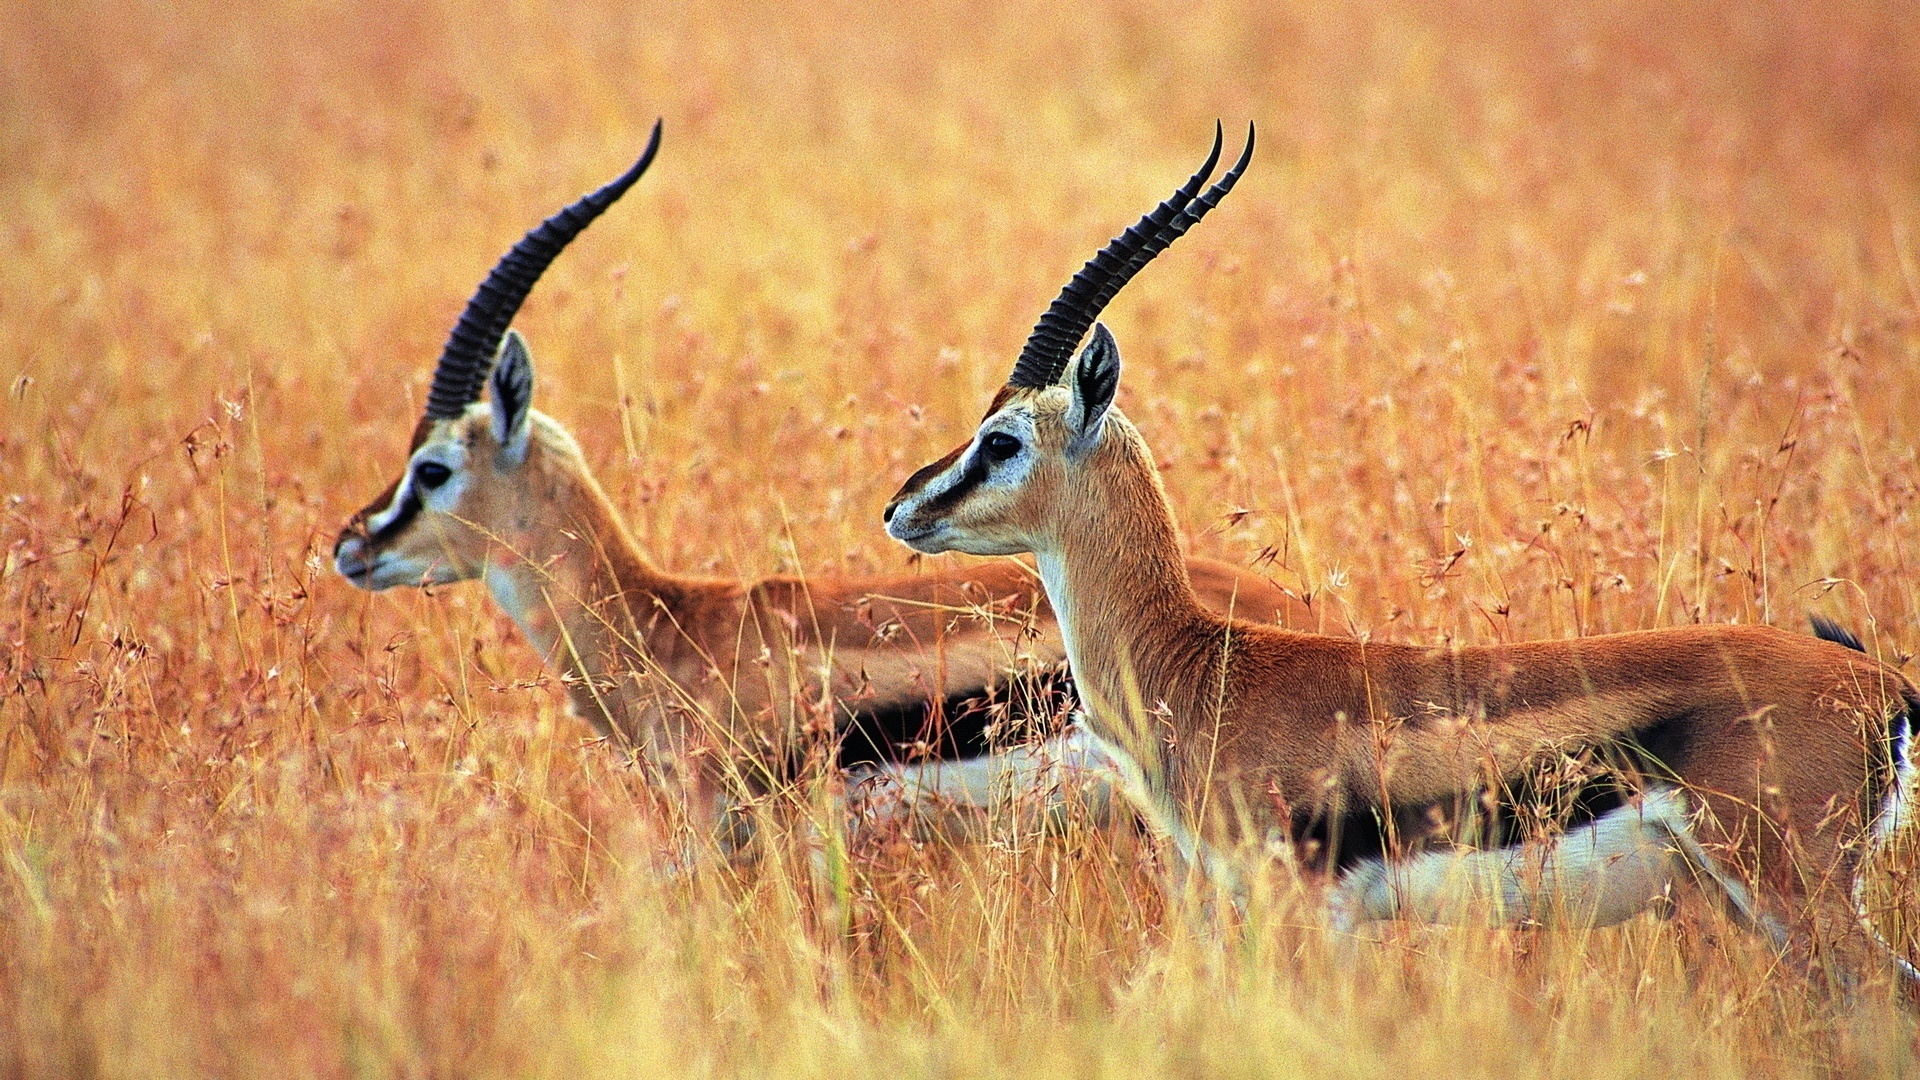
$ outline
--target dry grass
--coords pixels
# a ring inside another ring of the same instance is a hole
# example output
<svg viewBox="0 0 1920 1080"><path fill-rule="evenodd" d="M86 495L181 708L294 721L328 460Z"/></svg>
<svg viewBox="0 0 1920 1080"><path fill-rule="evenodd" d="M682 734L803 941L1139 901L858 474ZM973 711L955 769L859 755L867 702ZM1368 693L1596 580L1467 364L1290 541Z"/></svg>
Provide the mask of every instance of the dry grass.
<svg viewBox="0 0 1920 1080"><path fill-rule="evenodd" d="M816 895L795 844L748 872L656 881L640 784L563 714L560 692L476 587L365 597L326 568L333 530L396 469L441 336L483 269L530 222L624 166L659 113L668 135L655 172L556 266L518 319L540 358L540 405L571 424L650 551L674 569L868 571L906 562L878 530L878 507L906 472L962 436L1064 274L1192 166L1215 116L1263 125L1261 157L1234 199L1132 287L1110 316L1130 363L1122 401L1155 444L1196 550L1261 565L1320 604L1330 625L1412 640L1524 639L1712 620L1798 624L1809 608L1840 616L1890 657L1919 643L1920 25L1893 5L1317 4L869 4L631 6L568 4L150 4L0 0L0 499L0 1074L23 1075L1276 1074L1790 1075L1915 1069L1915 1024L1876 992L1845 1008L1813 996L1738 937L1645 920L1591 936L1418 932L1347 950L1300 929L1284 901L1224 945L1163 910L1145 845L1125 835L862 854L843 907ZM1908 876L1886 889L1890 924L1920 914Z"/></svg>

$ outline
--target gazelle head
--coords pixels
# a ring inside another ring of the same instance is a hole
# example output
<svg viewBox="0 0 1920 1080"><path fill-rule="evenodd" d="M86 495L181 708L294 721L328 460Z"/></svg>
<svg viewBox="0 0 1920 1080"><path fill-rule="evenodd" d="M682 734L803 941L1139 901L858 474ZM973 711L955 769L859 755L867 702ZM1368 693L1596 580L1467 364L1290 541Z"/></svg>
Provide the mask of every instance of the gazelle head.
<svg viewBox="0 0 1920 1080"><path fill-rule="evenodd" d="M657 121L643 155L626 173L535 227L502 258L469 302L449 338L435 372L424 416L416 426L406 470L344 527L335 544L335 569L357 587L377 591L404 585L445 584L479 577L491 553L537 523L541 477L558 464L577 471L580 452L559 423L531 409L534 370L524 339L508 325L541 274L566 245L631 187L650 165L659 147L661 126ZM484 388L492 400L480 401Z"/></svg>
<svg viewBox="0 0 1920 1080"><path fill-rule="evenodd" d="M1095 321L1104 307L1135 273L1212 209L1235 185L1251 160L1255 135L1252 126L1240 159L1211 187L1201 191L1219 161L1222 140L1218 125L1211 154L1185 185L1105 247L1074 276L1035 327L1006 384L994 398L973 439L911 475L883 513L889 535L920 551L934 553L955 550L987 556L1042 550L1061 513L1073 513L1076 473L1105 454L1138 448L1138 435L1112 405L1120 374L1120 353L1109 330ZM1093 336L1075 361L1072 350L1091 326Z"/></svg>

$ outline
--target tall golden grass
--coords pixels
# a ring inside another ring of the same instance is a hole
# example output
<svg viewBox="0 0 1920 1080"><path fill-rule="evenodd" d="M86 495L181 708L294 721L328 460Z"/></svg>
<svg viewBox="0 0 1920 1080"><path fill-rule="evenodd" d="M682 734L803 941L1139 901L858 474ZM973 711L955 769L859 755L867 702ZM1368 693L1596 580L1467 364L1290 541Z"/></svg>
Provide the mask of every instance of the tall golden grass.
<svg viewBox="0 0 1920 1080"><path fill-rule="evenodd" d="M1259 566L1315 603L1329 629L1420 641L1542 638L1713 620L1799 625L1809 609L1838 616L1893 659L1920 643L1920 250L1920 23L1891 4L1540 3L906 4L126 3L0 0L0 656L0 1071L8 1075L1371 1075L1795 1075L1920 1069L1915 1023L1881 987L1833 1002L1728 928L1643 921L1587 934L1392 929L1379 944L1328 942L1282 898L1222 939L1162 903L1152 843L1120 830L858 851L841 896L821 891L802 841L776 838L756 866L659 874L640 780L563 712L560 690L475 586L367 597L330 573L333 530L397 469L439 342L475 281L523 228L628 164L658 114L668 135L654 172L555 266L518 319L539 358L539 406L569 422L647 548L666 567L736 574L899 569L877 512L904 473L962 437L1052 292L1088 253L1191 169L1217 117L1262 125L1260 157L1234 197L1111 309L1130 366L1122 400L1156 446L1195 550ZM1884 924L1913 950L1913 857L1897 854L1876 894Z"/></svg>

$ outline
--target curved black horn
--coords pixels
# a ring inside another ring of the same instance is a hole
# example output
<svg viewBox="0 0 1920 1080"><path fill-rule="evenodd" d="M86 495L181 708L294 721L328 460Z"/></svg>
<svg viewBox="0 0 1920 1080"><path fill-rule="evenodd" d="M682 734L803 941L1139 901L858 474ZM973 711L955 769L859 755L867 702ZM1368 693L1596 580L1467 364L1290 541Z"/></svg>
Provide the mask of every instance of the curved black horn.
<svg viewBox="0 0 1920 1080"><path fill-rule="evenodd" d="M1205 163L1181 188L1104 247L1077 272L1037 323L1014 366L1008 385L1040 389L1055 384L1070 363L1074 349L1110 300L1146 264L1215 207L1236 184L1251 161L1256 133L1250 122L1246 145L1236 163L1205 193L1199 191L1218 162L1222 144L1222 128L1217 122L1214 145Z"/></svg>
<svg viewBox="0 0 1920 1080"><path fill-rule="evenodd" d="M618 178L575 202L531 230L502 257L468 303L448 339L436 368L424 416L428 421L456 417L480 397L504 333L534 284L558 254L600 214L620 198L650 166L659 148L662 126L657 119L647 146L636 163Z"/></svg>

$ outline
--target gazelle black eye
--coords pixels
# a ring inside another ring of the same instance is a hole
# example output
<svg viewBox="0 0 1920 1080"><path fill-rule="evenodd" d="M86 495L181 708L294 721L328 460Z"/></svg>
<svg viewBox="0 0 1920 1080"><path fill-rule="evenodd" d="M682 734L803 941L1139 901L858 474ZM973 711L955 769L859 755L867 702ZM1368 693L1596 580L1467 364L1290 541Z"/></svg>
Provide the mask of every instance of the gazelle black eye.
<svg viewBox="0 0 1920 1080"><path fill-rule="evenodd" d="M996 463L1007 461L1019 453L1023 446L1018 438L1001 432L987 434L982 442L982 449L988 460Z"/></svg>
<svg viewBox="0 0 1920 1080"><path fill-rule="evenodd" d="M444 464L433 461L423 461L414 467L414 480L416 485L425 491L432 491L444 484L451 477L451 470Z"/></svg>

